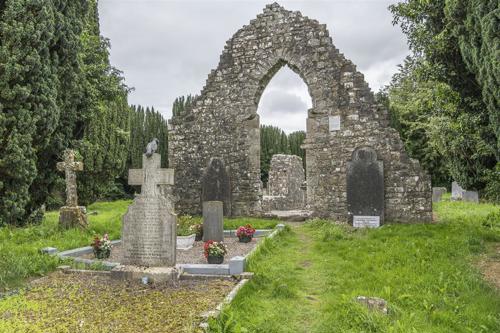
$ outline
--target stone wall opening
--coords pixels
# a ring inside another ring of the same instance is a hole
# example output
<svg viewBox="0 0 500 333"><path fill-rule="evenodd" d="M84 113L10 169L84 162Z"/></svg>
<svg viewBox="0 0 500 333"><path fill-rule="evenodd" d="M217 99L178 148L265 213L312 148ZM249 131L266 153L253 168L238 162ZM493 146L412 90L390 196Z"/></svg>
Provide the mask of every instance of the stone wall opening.
<svg viewBox="0 0 500 333"><path fill-rule="evenodd" d="M301 141L297 138L302 138L306 131L306 121L308 109L312 108L312 100L306 84L301 77L286 65L283 65L274 75L269 81L267 75L265 81L261 83L265 87L260 95L255 100L259 100L257 108L257 113L259 117L261 129L260 143L255 141L255 150L260 149L261 169L262 169L261 178L263 185L263 195L268 194L267 187L267 183L271 164L271 160L275 154L284 154L297 155L303 158L303 167L306 168L304 152L300 147ZM261 126L265 126L264 130Z"/></svg>

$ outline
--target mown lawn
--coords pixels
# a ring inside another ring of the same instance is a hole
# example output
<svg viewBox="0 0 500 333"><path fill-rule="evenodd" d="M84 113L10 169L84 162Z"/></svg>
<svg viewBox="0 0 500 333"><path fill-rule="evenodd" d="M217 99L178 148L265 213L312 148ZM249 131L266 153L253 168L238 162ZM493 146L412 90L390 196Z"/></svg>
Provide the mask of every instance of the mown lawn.
<svg viewBox="0 0 500 333"><path fill-rule="evenodd" d="M41 224L22 228L4 227L0 229L0 291L10 288L21 286L28 278L41 276L53 270L62 263L58 258L41 254L39 250L48 246L58 248L60 251L89 245L95 234L109 233L111 239L119 239L121 232L121 219L131 201L120 200L112 202L99 202L88 207L89 228L84 231L80 229L61 230L58 226L59 212L47 212ZM225 219L224 229L234 229L249 222L256 228L260 229L273 228L279 222L270 220L263 220L251 218ZM194 221L201 221L200 217L193 217Z"/></svg>
<svg viewBox="0 0 500 333"><path fill-rule="evenodd" d="M435 224L390 225L374 230L356 230L322 221L316 221L297 227L269 242L251 259L250 268L256 275L240 292L230 307L226 308L221 318L211 324L212 332L308 332L474 332L500 332L500 292L484 280L476 265L479 257L494 242L500 242L500 214L486 222L486 216L500 207L487 204L478 205L458 202L442 202L435 207L440 222ZM389 302L389 315L385 316L369 311L353 300L358 295L381 297Z"/></svg>

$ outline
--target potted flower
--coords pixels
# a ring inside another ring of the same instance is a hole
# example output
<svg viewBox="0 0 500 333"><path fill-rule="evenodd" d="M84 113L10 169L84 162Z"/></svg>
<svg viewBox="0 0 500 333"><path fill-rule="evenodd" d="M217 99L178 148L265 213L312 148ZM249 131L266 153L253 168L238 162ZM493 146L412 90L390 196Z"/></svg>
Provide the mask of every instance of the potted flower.
<svg viewBox="0 0 500 333"><path fill-rule="evenodd" d="M111 242L109 238L108 234L103 234L105 235L101 239L97 234L94 239L94 240L91 245L93 249L94 254L97 259L104 259L109 258L112 246Z"/></svg>
<svg viewBox="0 0 500 333"><path fill-rule="evenodd" d="M192 228L194 221L193 217L189 215L183 215L178 218L177 229L177 238L176 242L177 244L177 248L183 250L187 250L193 247L195 240L195 233Z"/></svg>
<svg viewBox="0 0 500 333"><path fill-rule="evenodd" d="M218 242L211 240L209 240L204 243L204 254L209 264L221 264L224 260L224 255L227 254L227 249L226 245L222 242Z"/></svg>
<svg viewBox="0 0 500 333"><path fill-rule="evenodd" d="M191 231L195 233L195 241L201 241L203 237L203 224L199 223L198 223L190 226Z"/></svg>
<svg viewBox="0 0 500 333"><path fill-rule="evenodd" d="M248 224L244 226L241 226L237 229L236 234L239 239L240 242L247 243L251 241L256 230L249 224Z"/></svg>

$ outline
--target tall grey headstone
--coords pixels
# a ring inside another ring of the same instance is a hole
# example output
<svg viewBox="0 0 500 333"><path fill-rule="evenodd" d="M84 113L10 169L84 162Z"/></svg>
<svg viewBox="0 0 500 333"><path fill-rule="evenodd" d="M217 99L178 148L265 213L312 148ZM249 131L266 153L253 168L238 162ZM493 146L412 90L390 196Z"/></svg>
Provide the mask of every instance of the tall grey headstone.
<svg viewBox="0 0 500 333"><path fill-rule="evenodd" d="M128 265L147 266L151 267L160 266L175 266L176 258L176 225L177 219L172 209L173 205L162 193L159 185L174 185L174 169L160 169L161 159L159 154L155 153L148 157L143 154L143 169L129 169L129 185L141 185L141 194L137 195L123 218L122 236L123 256L123 264Z"/></svg>
<svg viewBox="0 0 500 333"><path fill-rule="evenodd" d="M443 187L433 187L432 190L432 202L440 202L442 199L442 195L447 191L443 191Z"/></svg>
<svg viewBox="0 0 500 333"><path fill-rule="evenodd" d="M347 201L349 218L354 227L376 227L383 223L384 217L384 181L383 162L378 160L376 151L368 147L362 147L356 149L353 153L351 161L347 163Z"/></svg>
<svg viewBox="0 0 500 333"><path fill-rule="evenodd" d="M220 201L207 201L203 203L203 241L213 240L214 241L223 241L224 237L223 226L223 203Z"/></svg>
<svg viewBox="0 0 500 333"><path fill-rule="evenodd" d="M204 172L202 179L202 192L201 199L202 203L208 201L223 201L223 212L224 216L231 216L231 186L229 173L222 159L218 158L211 158L207 167Z"/></svg>
<svg viewBox="0 0 500 333"><path fill-rule="evenodd" d="M463 201L470 202L479 203L479 196L477 191L464 191L462 197Z"/></svg>
<svg viewBox="0 0 500 333"><path fill-rule="evenodd" d="M452 200L461 200L463 195L464 190L456 181L452 182L452 197L451 195Z"/></svg>

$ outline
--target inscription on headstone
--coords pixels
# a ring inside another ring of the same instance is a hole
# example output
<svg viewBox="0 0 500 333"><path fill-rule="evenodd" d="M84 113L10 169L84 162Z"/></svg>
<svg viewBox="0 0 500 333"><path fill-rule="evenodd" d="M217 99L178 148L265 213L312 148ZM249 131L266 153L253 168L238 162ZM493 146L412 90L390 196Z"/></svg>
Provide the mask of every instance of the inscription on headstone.
<svg viewBox="0 0 500 333"><path fill-rule="evenodd" d="M380 216L355 216L357 215L353 216L353 227L360 228L364 228L366 227L371 228L375 228L380 226Z"/></svg>
<svg viewBox="0 0 500 333"><path fill-rule="evenodd" d="M132 204L123 218L122 238L124 254L123 264L127 265L150 266L174 266L176 259L176 215L171 211L172 205L161 193L159 185L174 185L173 169L160 169L161 161L160 155L155 153L148 157L143 154L143 169L135 169L129 170L129 185L141 185L141 194L136 196Z"/></svg>
<svg viewBox="0 0 500 333"><path fill-rule="evenodd" d="M329 128L330 132L336 131L340 130L341 123L340 118L340 116L329 116Z"/></svg>
<svg viewBox="0 0 500 333"><path fill-rule="evenodd" d="M224 216L231 216L231 186L229 173L222 159L218 158L212 158L209 163L203 175L201 185L202 189L201 200L202 203L208 201L223 201L223 210Z"/></svg>
<svg viewBox="0 0 500 333"><path fill-rule="evenodd" d="M378 217L378 225L382 224L384 219L384 181L383 162L378 160L376 151L368 147L362 147L356 149L353 153L351 161L347 163L347 196L348 214L354 226L354 216L358 224L363 224L376 225L375 218Z"/></svg>

